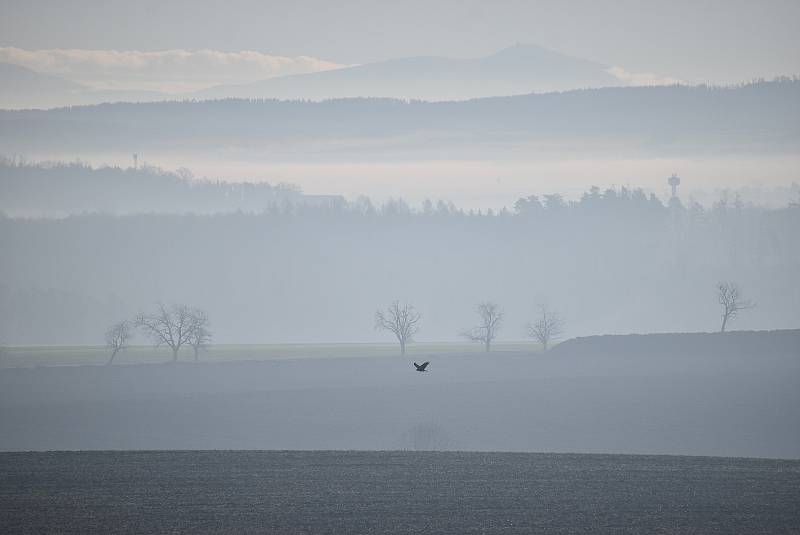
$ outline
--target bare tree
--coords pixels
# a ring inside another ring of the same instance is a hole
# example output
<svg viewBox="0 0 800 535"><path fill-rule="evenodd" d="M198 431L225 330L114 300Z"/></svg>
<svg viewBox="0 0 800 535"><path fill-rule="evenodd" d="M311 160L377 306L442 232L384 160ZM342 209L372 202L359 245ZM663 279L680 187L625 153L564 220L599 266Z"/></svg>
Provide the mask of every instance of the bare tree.
<svg viewBox="0 0 800 535"><path fill-rule="evenodd" d="M189 337L187 343L192 346L194 353L194 360L197 361L199 350L203 349L208 346L211 339L211 333L209 330L209 322L207 314L199 309L192 311L192 323Z"/></svg>
<svg viewBox="0 0 800 535"><path fill-rule="evenodd" d="M405 304L400 305L399 301L393 301L385 312L378 310L375 315L375 328L379 330L384 330L392 332L399 341L401 350L401 355L405 355L406 351L406 344L412 342L414 335L418 332L421 315L416 311L412 305Z"/></svg>
<svg viewBox="0 0 800 535"><path fill-rule="evenodd" d="M492 302L482 302L477 307L477 311L481 319L481 324L469 330L462 333L463 336L472 341L483 343L487 352L491 351L491 345L497 335L497 333L502 324L503 316L503 312L498 305Z"/></svg>
<svg viewBox="0 0 800 535"><path fill-rule="evenodd" d="M118 353L128 347L128 342L132 336L130 324L126 319L111 326L105 333L105 341L107 346L111 351L111 355L107 364L110 365Z"/></svg>
<svg viewBox="0 0 800 535"><path fill-rule="evenodd" d="M166 345L172 350L173 362L177 361L178 352L183 345L188 344L191 338L195 319L192 309L185 305L172 305L168 307L159 302L156 313L149 315L141 313L136 317L136 325L142 329L151 339L156 346Z"/></svg>
<svg viewBox="0 0 800 535"><path fill-rule="evenodd" d="M528 335L539 342L543 346L543 351L547 351L550 342L558 339L563 333L563 328L565 323L556 310L549 310L545 305L539 305L540 313L540 317L534 322L529 323L527 326Z"/></svg>
<svg viewBox="0 0 800 535"><path fill-rule="evenodd" d="M738 285L732 282L719 282L717 285L717 291L718 301L722 308L722 323L720 332L724 332L729 321L735 319L740 311L748 309L754 308L755 304L749 300L742 299Z"/></svg>

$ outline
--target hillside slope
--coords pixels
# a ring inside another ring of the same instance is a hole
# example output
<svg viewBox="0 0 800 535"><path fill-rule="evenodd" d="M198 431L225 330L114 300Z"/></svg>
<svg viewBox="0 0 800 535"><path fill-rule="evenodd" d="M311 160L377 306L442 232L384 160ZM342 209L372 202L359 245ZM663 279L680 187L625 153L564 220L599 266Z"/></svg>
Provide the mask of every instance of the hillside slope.
<svg viewBox="0 0 800 535"><path fill-rule="evenodd" d="M313 152L325 146L339 153L346 149L356 155L378 157L387 150L419 151L482 146L506 149L527 144L570 147L579 142L583 152L595 147L623 146L628 150L657 151L661 154L759 151L796 153L800 144L800 80L790 79L723 88L674 86L666 87L612 88L436 103L385 99L354 99L319 102L223 100L100 105L39 111L0 111L0 143L6 152L63 151L121 151L127 154L132 146L157 152L184 149L208 151L237 148L254 150L257 155L274 146L274 153ZM475 150L464 153L475 158Z"/></svg>
<svg viewBox="0 0 800 535"><path fill-rule="evenodd" d="M790 330L760 331L734 331L723 333L672 333L588 336L569 339L553 348L550 355L560 357L606 357L611 356L648 358L695 355L725 357L751 357L796 356L800 361L800 328Z"/></svg>
<svg viewBox="0 0 800 535"><path fill-rule="evenodd" d="M621 80L610 74L606 65L571 57L541 47L530 45L515 45L488 56L480 58L458 59L439 57L420 57L396 59L322 72L280 77L242 85L219 86L200 91L192 96L199 98L267 98L320 100L334 98L359 97L387 97L429 100L453 100L492 96L624 85Z"/></svg>
<svg viewBox="0 0 800 535"><path fill-rule="evenodd" d="M8 63L0 63L0 108L18 108L52 106L62 104L77 98L87 89L78 84L56 76L42 74L24 67Z"/></svg>
<svg viewBox="0 0 800 535"><path fill-rule="evenodd" d="M129 90L93 90L83 85L58 76L43 74L19 65L7 63L0 63L0 109L42 109L63 106L86 105L107 102L148 102L169 99L170 95L153 91Z"/></svg>

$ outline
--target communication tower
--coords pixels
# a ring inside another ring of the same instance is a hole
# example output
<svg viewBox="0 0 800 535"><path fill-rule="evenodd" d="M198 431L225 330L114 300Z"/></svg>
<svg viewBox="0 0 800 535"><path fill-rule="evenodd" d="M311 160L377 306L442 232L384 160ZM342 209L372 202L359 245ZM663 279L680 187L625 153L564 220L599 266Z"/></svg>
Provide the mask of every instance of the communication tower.
<svg viewBox="0 0 800 535"><path fill-rule="evenodd" d="M672 198L677 198L677 186L681 183L681 179L674 173L667 179L667 183L671 186L671 194Z"/></svg>

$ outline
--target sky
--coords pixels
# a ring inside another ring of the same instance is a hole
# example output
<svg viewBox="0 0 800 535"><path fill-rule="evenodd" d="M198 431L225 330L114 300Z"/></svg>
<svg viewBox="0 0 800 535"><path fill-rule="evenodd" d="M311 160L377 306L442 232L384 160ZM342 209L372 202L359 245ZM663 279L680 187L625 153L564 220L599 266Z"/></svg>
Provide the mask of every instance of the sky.
<svg viewBox="0 0 800 535"><path fill-rule="evenodd" d="M648 73L693 82L728 83L800 73L800 40L795 36L800 7L796 0L674 0L669 2L624 0L518 1L431 0L377 1L280 0L276 1L231 0L224 3L201 0L152 1L88 0L58 1L48 0L0 1L0 47L31 51L73 49L155 52L172 51L235 53L246 51L286 58L308 57L312 65L352 64L419 55L470 57L486 55L515 43L535 44L637 73ZM299 72L290 68L277 74Z"/></svg>

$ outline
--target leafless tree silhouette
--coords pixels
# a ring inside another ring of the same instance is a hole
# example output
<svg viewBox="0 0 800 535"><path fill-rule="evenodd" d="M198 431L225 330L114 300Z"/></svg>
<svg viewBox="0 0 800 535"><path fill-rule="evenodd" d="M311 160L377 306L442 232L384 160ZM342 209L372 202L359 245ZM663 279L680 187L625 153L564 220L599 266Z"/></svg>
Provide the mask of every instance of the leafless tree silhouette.
<svg viewBox="0 0 800 535"><path fill-rule="evenodd" d="M497 335L497 333L502 324L503 316L503 312L498 305L492 302L482 302L477 306L477 311L481 319L481 324L473 328L462 333L463 336L470 340L483 343L487 352L491 351L491 345Z"/></svg>
<svg viewBox="0 0 800 535"><path fill-rule="evenodd" d="M209 322L207 314L201 310L197 309L192 312L192 322L190 334L187 343L192 346L194 354L194 360L197 361L199 351L207 346L211 340L211 333L209 329Z"/></svg>
<svg viewBox="0 0 800 535"><path fill-rule="evenodd" d="M111 351L111 355L109 360L106 364L111 365L115 357L119 352L124 350L128 346L128 342L132 336L131 327L130 323L126 319L111 326L105 333L105 341L107 346Z"/></svg>
<svg viewBox="0 0 800 535"><path fill-rule="evenodd" d="M185 305L172 305L168 307L159 302L156 313L149 315L141 313L137 316L135 324L147 334L156 346L166 345L172 350L173 362L177 361L178 352L182 346L189 343L192 335L195 318L192 309Z"/></svg>
<svg viewBox="0 0 800 535"><path fill-rule="evenodd" d="M528 324L527 327L528 335L539 342L543 346L543 351L547 351L550 342L558 339L563 333L563 329L565 322L555 310L550 310L544 305L539 305L540 313L540 317L535 321Z"/></svg>
<svg viewBox="0 0 800 535"><path fill-rule="evenodd" d="M743 310L754 308L755 304L749 300L742 299L738 285L732 282L719 282L717 285L717 291L718 301L722 308L722 323L720 332L725 332L728 322L736 318L739 312Z"/></svg>
<svg viewBox="0 0 800 535"><path fill-rule="evenodd" d="M405 304L400 305L399 301L393 301L385 312L378 310L375 315L375 328L379 330L384 330L392 332L399 341L401 350L401 355L405 355L406 351L406 344L412 342L414 335L418 332L421 315L416 311L412 305Z"/></svg>

